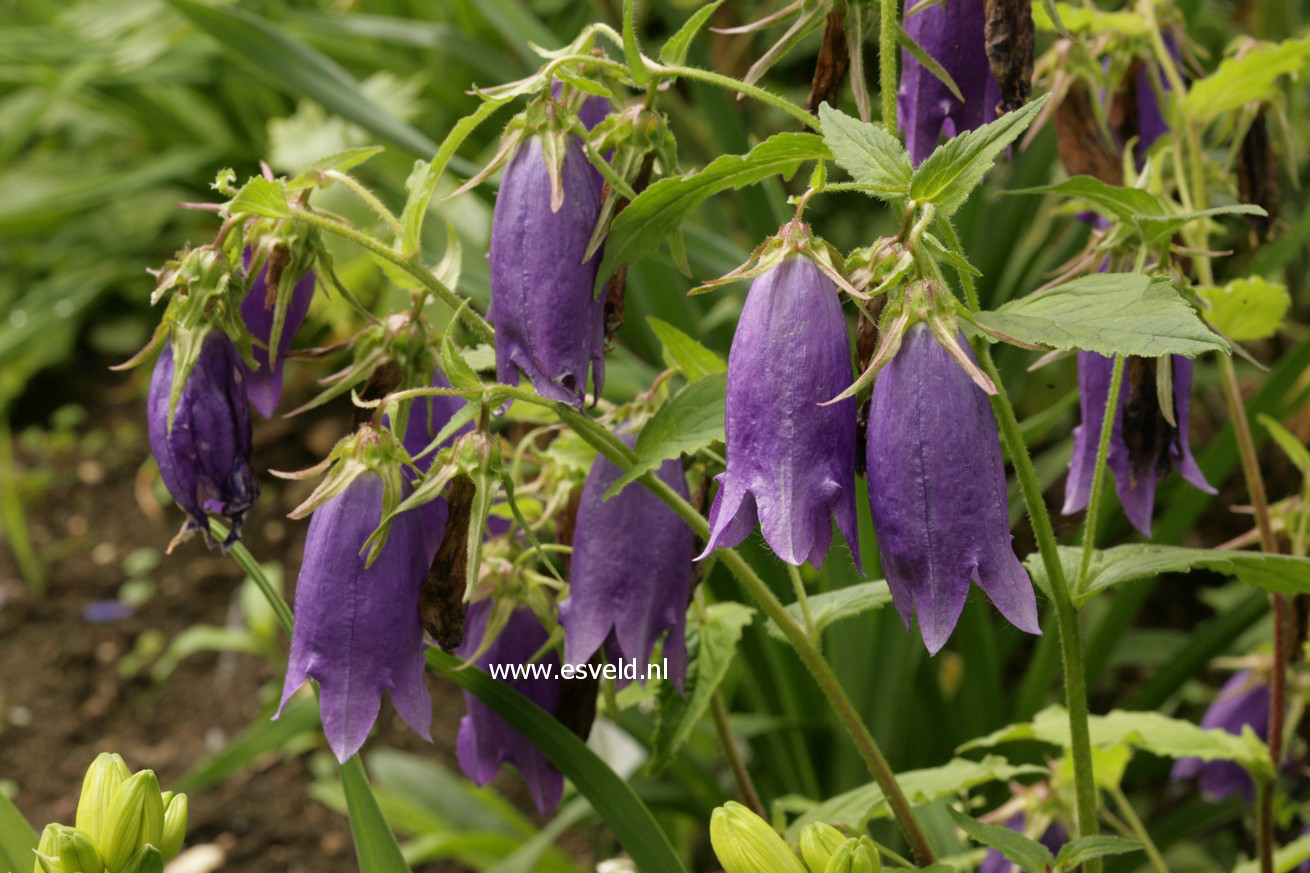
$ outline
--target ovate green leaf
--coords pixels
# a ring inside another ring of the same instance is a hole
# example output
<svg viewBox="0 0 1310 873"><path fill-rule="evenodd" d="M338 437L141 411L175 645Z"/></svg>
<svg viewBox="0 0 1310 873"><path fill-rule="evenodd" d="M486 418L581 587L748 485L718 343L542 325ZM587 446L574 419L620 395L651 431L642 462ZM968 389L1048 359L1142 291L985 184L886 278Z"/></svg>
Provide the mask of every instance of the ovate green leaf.
<svg viewBox="0 0 1310 873"><path fill-rule="evenodd" d="M659 52L659 60L665 65L680 66L685 62L691 43L724 0L714 0L700 8L688 18L675 34L666 41Z"/></svg>
<svg viewBox="0 0 1310 873"><path fill-rule="evenodd" d="M846 170L854 180L868 186L869 192L885 199L902 199L907 197L913 170L909 156L903 145L880 124L867 123L836 110L824 103L819 108L824 141L839 166Z"/></svg>
<svg viewBox="0 0 1310 873"><path fill-rule="evenodd" d="M1139 851L1145 846L1140 842L1109 835L1097 835L1075 839L1065 844L1061 849L1056 859L1057 868L1061 870L1074 870L1088 861L1096 858Z"/></svg>
<svg viewBox="0 0 1310 873"><path fill-rule="evenodd" d="M1303 68L1310 59L1310 36L1276 43L1268 43L1257 46L1240 57L1225 59L1213 73L1190 86L1185 102L1185 108L1188 115L1203 122L1215 119L1223 114L1240 108L1251 102L1269 100L1277 94L1278 78L1283 75L1295 73Z"/></svg>
<svg viewBox="0 0 1310 873"><path fill-rule="evenodd" d="M667 366L679 369L689 382L694 382L714 373L724 372L727 366L718 355L681 330L666 322L653 316L648 316L647 321L661 343L663 360Z"/></svg>
<svg viewBox="0 0 1310 873"><path fill-rule="evenodd" d="M724 405L726 374L717 372L688 385L667 401L646 424L639 435L634 448L637 458L636 463L618 479L604 496L609 499L639 477L661 465L665 460L698 450L724 438Z"/></svg>
<svg viewBox="0 0 1310 873"><path fill-rule="evenodd" d="M951 819L977 843L993 849L1028 873L1046 873L1055 863L1055 858L1045 846L1007 827L980 822L959 812L953 808L946 807Z"/></svg>
<svg viewBox="0 0 1310 873"><path fill-rule="evenodd" d="M1258 275L1232 281L1221 287L1202 287L1197 290L1210 305L1207 318L1215 327L1234 340L1253 341L1268 338L1280 329L1291 302L1287 287L1283 284L1270 282Z"/></svg>
<svg viewBox="0 0 1310 873"><path fill-rule="evenodd" d="M811 616L817 631L821 632L832 624L885 606L893 602L887 583L881 579L859 583L840 589L811 596L808 601ZM804 618L799 604L793 603L785 608L798 624L804 624ZM767 632L781 640L786 640L779 627L770 619L766 625Z"/></svg>
<svg viewBox="0 0 1310 873"><path fill-rule="evenodd" d="M229 214L249 214L273 218L290 218L293 214L286 200L286 187L282 181L272 181L260 176L251 178L228 204Z"/></svg>

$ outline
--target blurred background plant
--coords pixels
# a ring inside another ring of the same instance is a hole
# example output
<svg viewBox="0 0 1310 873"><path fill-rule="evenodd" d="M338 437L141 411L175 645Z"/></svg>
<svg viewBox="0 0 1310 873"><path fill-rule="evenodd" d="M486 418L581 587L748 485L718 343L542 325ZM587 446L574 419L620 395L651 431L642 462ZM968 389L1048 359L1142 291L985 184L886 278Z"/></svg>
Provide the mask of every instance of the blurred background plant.
<svg viewBox="0 0 1310 873"><path fill-rule="evenodd" d="M125 381L105 370L142 347L155 321L145 269L215 230L212 215L178 206L215 199L207 184L223 166L248 177L263 159L278 173L295 173L323 155L377 141L387 149L358 173L385 202L399 205L413 160L430 156L451 125L479 104L466 90L520 78L538 65L531 45L559 48L589 21L619 22L615 0L498 0L198 3L193 0L8 0L0 29L0 506L6 552L0 555L0 790L33 820L67 818L70 780L115 734L135 736L137 758L192 795L194 870L283 858L294 869L353 869L340 810L344 791L322 745L315 706L303 700L270 723L282 656L274 622L247 582L193 541L171 565L159 564L172 527L140 426L146 370ZM827 628L824 650L898 772L941 765L963 742L1034 714L1052 700L1058 666L1053 633L1036 642L989 620L987 604L971 600L951 646L931 660L889 609ZM474 788L450 772L458 694L437 694L438 740L434 751L388 725L365 762L410 863L436 869L580 871L614 851L587 804L575 796L547 823L527 813L521 789ZM1269 640L1265 596L1216 575L1183 596L1162 577L1115 589L1086 609L1089 680L1098 712L1115 706L1195 713L1213 682L1212 659L1257 648ZM757 623L740 628L742 658L722 679L722 694L760 789L783 810L863 785L862 768L797 663ZM1260 275L1294 290L1289 327L1252 350L1273 367L1247 401L1303 441L1310 432L1310 335L1296 325L1307 321L1307 91L1303 81L1286 92L1291 142L1274 144L1283 165L1283 200L1268 244L1234 223L1217 281ZM1059 171L1049 124L956 217L988 307L1037 288L1084 244L1088 230L1051 201L996 196L999 190L1046 184ZM620 725L655 754L646 762L614 732L602 755L623 767L684 853L712 864L703 828L712 809L736 793L708 724L670 739L634 686L621 701ZM647 258L630 270L626 318L608 365L607 395L628 398L664 367L651 316L688 332L724 357L745 289L688 299L688 283L667 256ZM1242 487L1213 362L1198 366L1194 415L1199 461L1220 497L1163 487L1155 542L1210 545L1244 535L1251 523L1223 508ZM1139 756L1121 781L1175 870L1228 870L1243 847L1240 803L1157 791L1169 763ZM278 494L256 508L250 546L274 579L294 579L302 534L281 518L306 492L268 480L267 468L298 469L350 428L352 409L342 403L298 418L257 423L261 480ZM698 279L725 274L791 215L783 183L773 180L705 204L686 228L691 268ZM780 112L689 81L659 98L678 132L683 167L697 167L791 124ZM1029 373L1025 353L1008 347L997 351L1046 489L1060 484L1071 449L1076 397L1069 360ZM1304 32L1310 20L1298 0L1179 0L1176 5L1211 66L1237 30L1273 40ZM491 194L485 189L431 206L457 235L463 249L460 291L486 306ZM828 198L809 217L842 250L894 230L886 211L854 198ZM691 62L743 77L783 28L758 33L708 33L694 45ZM331 241L337 272L368 306L388 305L401 293L367 254ZM808 92L822 28L814 26L760 80L800 104ZM298 346L327 345L343 338L350 319L340 298L321 294ZM690 0L641 3L642 32L658 41L700 4ZM780 3L732 0L716 10L711 26L731 29L776 11ZM476 130L453 169L467 177L495 152L497 125ZM817 596L859 580L847 561L801 571ZM1262 450L1274 500L1299 493L1299 480L1284 455ZM746 554L780 593L791 590L787 574L752 540ZM363 224L371 220L355 200L329 189L318 203ZM924 817L944 845L955 839L943 802ZM450 244L434 220L425 247L430 263ZM305 400L314 386L292 363L288 393ZM719 571L706 584L726 598L736 583ZM1111 539L1135 538L1116 508ZM866 500L860 496L862 540L871 542ZM239 802L254 784L271 799ZM1011 760L1040 762L1036 745Z"/></svg>

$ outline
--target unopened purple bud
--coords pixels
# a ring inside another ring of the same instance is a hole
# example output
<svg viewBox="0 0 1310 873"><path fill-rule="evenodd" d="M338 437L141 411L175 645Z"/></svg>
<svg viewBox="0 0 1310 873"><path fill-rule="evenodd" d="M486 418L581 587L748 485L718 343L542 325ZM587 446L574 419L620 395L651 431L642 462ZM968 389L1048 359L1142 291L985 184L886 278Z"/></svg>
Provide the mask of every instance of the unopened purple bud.
<svg viewBox="0 0 1310 873"><path fill-rule="evenodd" d="M1189 482L1206 493L1216 493L1194 460L1188 435L1192 361L1182 356L1165 356L1159 359L1127 358L1106 464L1113 473L1116 491L1127 517L1139 531L1149 538L1156 485L1171 469L1176 469ZM1085 508L1089 502L1101 429L1113 371L1113 359L1085 351L1078 354L1081 424L1074 429L1074 453L1070 463L1063 514L1072 514ZM1156 383L1156 369L1160 361L1171 361L1174 427L1160 408Z"/></svg>
<svg viewBox="0 0 1310 873"><path fill-rule="evenodd" d="M592 130L610 114L612 106L609 100L603 96L587 94L584 99L577 113L578 118L588 130ZM563 83L557 80L552 82L551 91L552 97L557 100L563 96Z"/></svg>
<svg viewBox="0 0 1310 873"><path fill-rule="evenodd" d="M457 741L457 755L462 771L480 786L494 779L505 762L516 767L540 813L551 814L558 806L563 790L563 776L533 743L473 695L465 693L467 714L461 719ZM474 664L485 670L491 663L505 669L527 664L548 639L547 633L534 613L528 607L518 607L512 614L496 638ZM549 675L521 676L506 683L553 715L557 709L563 688L558 656L550 651L534 663ZM472 604L467 614L464 641L456 654L467 659L481 644L495 602L489 599Z"/></svg>
<svg viewBox="0 0 1310 873"><path fill-rule="evenodd" d="M317 679L321 689L320 706L324 732L337 759L344 762L361 748L379 713L382 693L387 690L397 711L418 734L430 740L431 702L424 680L423 633L418 614L418 593L430 562L422 516L413 510L396 515L379 556L367 567L362 548L380 522L384 482L372 472L360 475L341 493L314 511L309 524L295 599L295 620L291 650L281 703L282 707L307 679Z"/></svg>
<svg viewBox="0 0 1310 873"><path fill-rule="evenodd" d="M1270 688L1264 681L1257 679L1251 670L1243 670L1233 675L1225 684L1204 715L1200 724L1202 728L1223 730L1231 734L1240 735L1246 726L1250 726L1260 739L1267 741L1270 709ZM1182 758L1176 762L1171 772L1171 779L1186 780L1199 777L1199 784L1202 795L1213 803L1240 792L1249 800L1254 796L1254 784L1249 774L1237 763L1225 760L1204 761L1197 758Z"/></svg>
<svg viewBox="0 0 1310 873"><path fill-rule="evenodd" d="M623 473L605 457L598 455L584 485L577 512L570 569L569 597L560 605L560 620L565 630L567 663L584 664L608 641L623 657L648 662L657 639L667 631L662 649L672 683L681 690L686 673L685 622L691 584L695 537L689 527L670 507L638 483L632 483L606 502L604 495ZM685 498L689 496L680 461L668 460L659 468L658 477ZM631 437L621 437L630 446L636 441Z"/></svg>
<svg viewBox="0 0 1310 873"><path fill-rule="evenodd" d="M753 282L734 336L727 371L725 420L727 469L716 478L720 485L710 513L710 540L700 559L721 547L733 547L759 526L773 553L788 563L821 566L831 543L833 514L859 565L854 478L857 433L854 399L823 405L851 385L852 375L848 333L837 292L831 280L808 258L793 254Z"/></svg>
<svg viewBox="0 0 1310 873"><path fill-rule="evenodd" d="M583 261L599 212L603 182L575 137L566 137L560 175L564 201L558 211L551 211L552 183L539 136L522 142L505 171L494 211L490 250L492 305L497 332L496 353L498 381L517 385L520 372L527 374L540 395L580 408L586 393L588 368L592 371L595 394L599 395L604 377L604 299L592 296L600 256Z"/></svg>
<svg viewBox="0 0 1310 873"><path fill-rule="evenodd" d="M905 19L905 32L947 71L965 99L961 103L942 82L907 51L902 51L903 72L898 93L899 112L908 150L916 165L934 151L943 130L949 136L956 136L994 120L996 107L1000 99L1000 87L992 73L985 46L985 0L953 0L946 4L933 4Z"/></svg>
<svg viewBox="0 0 1310 873"><path fill-rule="evenodd" d="M243 518L257 498L259 487L251 466L252 428L242 366L233 343L222 331L211 331L202 341L201 350L178 399L170 430L169 423L169 400L174 371L173 347L166 344L154 368L148 398L148 429L151 448L168 491L189 517L188 529L200 528L208 538L208 517L216 515L228 523L231 531L224 546L236 541Z"/></svg>
<svg viewBox="0 0 1310 873"><path fill-rule="evenodd" d="M259 366L254 371L242 363L246 373L246 386L252 404L266 418L272 417L280 399L286 355L293 337L305 319L314 293L315 281L313 273L309 272L296 283L289 302L278 344L277 358L270 364L268 347L272 335L277 287L270 288L267 282L268 266L261 268L242 301L240 308L242 319L251 335L257 342L252 344L253 357Z"/></svg>
<svg viewBox="0 0 1310 873"><path fill-rule="evenodd" d="M995 420L985 394L920 321L910 327L896 356L877 378L873 389L867 438L867 465L872 516L883 565L895 604L907 627L916 613L924 643L934 655L944 645L959 619L972 581L979 585L1006 619L1024 632L1040 634L1035 597L1029 577L1013 551L1004 468ZM961 347L972 360L972 351L962 335L957 335Z"/></svg>

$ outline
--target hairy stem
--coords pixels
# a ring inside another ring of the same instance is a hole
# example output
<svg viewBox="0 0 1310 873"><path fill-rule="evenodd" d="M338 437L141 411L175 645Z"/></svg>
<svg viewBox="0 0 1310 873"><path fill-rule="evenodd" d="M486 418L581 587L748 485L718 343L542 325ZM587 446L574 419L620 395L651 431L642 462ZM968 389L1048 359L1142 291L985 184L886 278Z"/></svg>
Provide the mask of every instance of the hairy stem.
<svg viewBox="0 0 1310 873"><path fill-rule="evenodd" d="M900 0L879 0L880 14L879 49L879 69L880 95L883 124L894 137L898 135L897 102L898 76L897 62L898 58L897 35L899 28L899 8Z"/></svg>
<svg viewBox="0 0 1310 873"><path fill-rule="evenodd" d="M787 569L803 618L805 628L808 635L818 644L819 637L810 607L807 592L798 567L788 564Z"/></svg>
<svg viewBox="0 0 1310 873"><path fill-rule="evenodd" d="M716 689L711 698L711 709L715 726L720 738L720 743L739 788L744 804L762 818L767 819L767 815L732 734L728 719L728 713L720 692Z"/></svg>
<svg viewBox="0 0 1310 873"><path fill-rule="evenodd" d="M1106 482L1106 465L1109 447L1117 414L1118 404L1123 378L1125 359L1123 355L1115 355L1110 385L1100 431L1090 497L1084 523L1081 560L1075 583L1077 591L1081 592L1085 586L1095 544L1101 503Z"/></svg>
<svg viewBox="0 0 1310 873"><path fill-rule="evenodd" d="M663 65L648 61L652 74L658 76L679 77L697 80L748 96L782 111L814 130L818 132L821 128L818 118L793 104L789 101L764 89L718 73L698 68L679 65Z"/></svg>

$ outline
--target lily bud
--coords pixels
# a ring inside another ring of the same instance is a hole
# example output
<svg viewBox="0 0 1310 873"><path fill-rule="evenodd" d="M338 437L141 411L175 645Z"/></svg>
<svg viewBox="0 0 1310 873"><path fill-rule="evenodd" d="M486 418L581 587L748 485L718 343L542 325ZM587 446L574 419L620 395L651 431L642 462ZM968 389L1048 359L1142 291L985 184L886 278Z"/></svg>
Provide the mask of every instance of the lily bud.
<svg viewBox="0 0 1310 873"><path fill-rule="evenodd" d="M152 770L142 770L129 777L117 790L104 821L103 839L97 840L105 866L112 873L119 873L138 850L147 845L158 845L162 838L164 811L159 784Z"/></svg>
<svg viewBox="0 0 1310 873"><path fill-rule="evenodd" d="M174 358L172 344L163 349L152 376L148 401L148 426L151 448L166 488L188 516L185 530L201 529L208 539L209 515L219 516L229 524L231 532L224 545L237 541L242 520L257 498L259 487L251 467L252 428L242 366L233 343L222 331L212 330L203 338L200 352L177 401L171 423L169 413Z"/></svg>
<svg viewBox="0 0 1310 873"><path fill-rule="evenodd" d="M725 426L728 468L715 479L721 484L711 509L709 542L699 561L718 548L735 546L759 525L772 551L788 564L821 566L832 541L832 515L859 563L855 505L856 408L850 397L827 404L850 384L852 373L847 329L835 285L810 257L790 253L752 283L732 344L727 371Z"/></svg>
<svg viewBox="0 0 1310 873"><path fill-rule="evenodd" d="M873 390L867 438L867 469L873 522L893 601L908 629L916 613L924 642L931 654L940 650L955 627L973 582L977 583L1011 624L1029 633L1041 634L1030 577L1012 551L1004 468L995 420L985 394L952 356L963 353L973 363L972 351L961 334L954 337L956 348L948 352L922 321L910 326L896 355L878 376Z"/></svg>
<svg viewBox="0 0 1310 873"><path fill-rule="evenodd" d="M565 630L565 661L571 664L585 664L604 645L637 662L648 662L658 638L664 634L663 653L674 685L681 690L686 672L685 621L690 592L695 541L693 532L675 512L638 483L632 483L606 501L605 496L623 472L603 456L597 456L584 486L578 506L569 579L569 596L560 606L560 621ZM658 477L683 497L690 499L680 461L671 458L658 469ZM635 436L620 436L628 446L635 444Z"/></svg>
<svg viewBox="0 0 1310 873"><path fill-rule="evenodd" d="M825 873L829 861L838 848L847 843L847 838L839 830L823 822L816 822L806 826L801 832L799 842L802 857L812 873Z"/></svg>
<svg viewBox="0 0 1310 873"><path fill-rule="evenodd" d="M189 808L189 802L186 794L177 794L166 798L163 830L159 849L165 860L171 859L180 852L186 833Z"/></svg>
<svg viewBox="0 0 1310 873"><path fill-rule="evenodd" d="M64 826L54 823L46 825L42 832L35 854L33 873L63 873L62 865L59 859L59 838Z"/></svg>
<svg viewBox="0 0 1310 873"><path fill-rule="evenodd" d="M93 841L85 834L75 829L64 828L58 835L58 857L65 873L103 873L105 865Z"/></svg>
<svg viewBox="0 0 1310 873"><path fill-rule="evenodd" d="M95 842L101 843L104 835L104 821L113 799L119 788L132 774L122 757L115 753L100 753L87 769L79 797L75 820L76 829L86 834Z"/></svg>
<svg viewBox="0 0 1310 873"><path fill-rule="evenodd" d="M492 312L497 331L496 354L497 380L514 386L524 372L542 396L581 408L590 367L596 396L600 394L604 373L604 301L592 294L600 257L584 257L599 213L603 181L586 157L577 138L548 132L521 143L505 171L494 209L490 249ZM560 152L557 180L563 204L552 205L552 170L542 137L552 137Z"/></svg>
<svg viewBox="0 0 1310 873"><path fill-rule="evenodd" d="M882 865L880 856L876 848L868 836L862 836L859 840L851 839L842 844L833 854L823 873L881 873Z"/></svg>
<svg viewBox="0 0 1310 873"><path fill-rule="evenodd" d="M163 873L164 861L162 854L155 846L149 845L141 848L129 861L120 873Z"/></svg>
<svg viewBox="0 0 1310 873"><path fill-rule="evenodd" d="M343 763L361 748L378 714L383 691L389 691L396 710L417 733L430 740L431 700L423 678L423 636L418 613L418 592L427 570L429 540L421 513L410 510L395 515L386 539L371 565L362 551L382 519L385 485L378 473L369 470L356 475L342 491L315 509L310 521L295 597L295 619L290 657L278 714L307 678L315 678L321 686L320 706L324 732L335 756Z"/></svg>
<svg viewBox="0 0 1310 873"><path fill-rule="evenodd" d="M731 801L713 811L710 824L710 836L712 847L725 873L805 873L805 869L790 848L769 824L743 805Z"/></svg>

